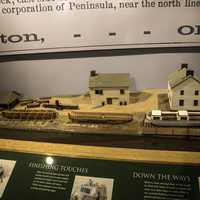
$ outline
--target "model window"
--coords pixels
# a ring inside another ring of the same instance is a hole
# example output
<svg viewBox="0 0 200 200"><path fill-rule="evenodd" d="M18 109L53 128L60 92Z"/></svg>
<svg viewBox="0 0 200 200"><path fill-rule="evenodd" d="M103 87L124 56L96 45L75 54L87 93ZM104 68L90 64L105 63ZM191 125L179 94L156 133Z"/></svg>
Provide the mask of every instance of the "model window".
<svg viewBox="0 0 200 200"><path fill-rule="evenodd" d="M179 106L184 106L184 100L180 99L182 100L179 100Z"/></svg>
<svg viewBox="0 0 200 200"><path fill-rule="evenodd" d="M124 89L120 89L120 94L125 94L125 93Z"/></svg>
<svg viewBox="0 0 200 200"><path fill-rule="evenodd" d="M120 101L120 105L123 105L122 101Z"/></svg>
<svg viewBox="0 0 200 200"><path fill-rule="evenodd" d="M107 104L111 104L109 105L113 104L113 99L111 98L107 98Z"/></svg>
<svg viewBox="0 0 200 200"><path fill-rule="evenodd" d="M127 103L128 102L124 101L124 105L127 105Z"/></svg>
<svg viewBox="0 0 200 200"><path fill-rule="evenodd" d="M195 96L198 96L199 94L199 90L195 90Z"/></svg>
<svg viewBox="0 0 200 200"><path fill-rule="evenodd" d="M95 94L103 95L103 90L95 90Z"/></svg>
<svg viewBox="0 0 200 200"><path fill-rule="evenodd" d="M180 95L184 95L184 90L181 90L180 93Z"/></svg>
<svg viewBox="0 0 200 200"><path fill-rule="evenodd" d="M194 106L198 106L199 104L198 100L194 100Z"/></svg>

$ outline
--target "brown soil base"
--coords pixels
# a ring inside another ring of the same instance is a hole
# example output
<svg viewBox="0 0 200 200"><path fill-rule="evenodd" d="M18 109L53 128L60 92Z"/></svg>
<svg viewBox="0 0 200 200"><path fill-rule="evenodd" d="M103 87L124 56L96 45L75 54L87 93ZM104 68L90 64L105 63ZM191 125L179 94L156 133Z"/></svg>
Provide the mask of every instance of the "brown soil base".
<svg viewBox="0 0 200 200"><path fill-rule="evenodd" d="M139 103L140 102L144 102L148 100L152 95L152 93L146 92L137 92L133 93L130 93L130 104Z"/></svg>

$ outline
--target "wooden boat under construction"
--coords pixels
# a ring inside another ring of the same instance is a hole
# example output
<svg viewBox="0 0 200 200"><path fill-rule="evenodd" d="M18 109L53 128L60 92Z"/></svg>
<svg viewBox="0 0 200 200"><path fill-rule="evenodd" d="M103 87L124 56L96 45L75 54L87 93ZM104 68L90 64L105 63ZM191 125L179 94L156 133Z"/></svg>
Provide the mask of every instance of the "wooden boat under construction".
<svg viewBox="0 0 200 200"><path fill-rule="evenodd" d="M106 123L117 124L130 122L133 120L133 116L132 114L120 113L114 113L96 112L72 112L68 114L69 119L73 122L78 122L95 123Z"/></svg>
<svg viewBox="0 0 200 200"><path fill-rule="evenodd" d="M6 111L3 111L2 114L3 117L8 119L12 119L27 120L46 120L55 119L57 116L57 112L50 110L10 110Z"/></svg>

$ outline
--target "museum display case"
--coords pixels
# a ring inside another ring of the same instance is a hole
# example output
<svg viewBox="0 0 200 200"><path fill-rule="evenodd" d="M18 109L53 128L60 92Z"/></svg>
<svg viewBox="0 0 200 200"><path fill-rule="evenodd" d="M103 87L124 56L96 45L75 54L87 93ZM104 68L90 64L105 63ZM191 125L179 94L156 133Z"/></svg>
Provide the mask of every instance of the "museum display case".
<svg viewBox="0 0 200 200"><path fill-rule="evenodd" d="M2 199L12 199L16 196L16 192L20 191L21 199L38 199L51 198L76 200L91 199L124 199L128 200L134 196L138 199L155 199L159 198L171 200L176 199L199 199L200 191L200 174L199 133L200 129L198 103L199 80L198 76L199 68L190 67L195 70L193 72L186 63L177 68L173 67L163 82L169 88L145 89L137 90L133 87L137 82L132 77L133 72L138 73L133 66L125 70L129 73L115 72L102 73L88 69L85 73L81 73L81 78L86 74L85 80L80 81L86 84L87 91L81 94L51 96L46 94L47 90L42 91L45 95L32 97L15 91L9 92L1 92L0 97L1 114L0 121L0 195ZM27 74L31 72L31 78L27 83L31 85L31 80L36 84L34 76L38 76L38 71L32 72L31 67L36 70L35 63L40 62L44 64L51 63L54 69L54 62L60 62L63 66L69 61L65 59L61 61L17 61L13 63L16 68L16 73L20 69L17 63L26 64L21 72ZM10 72L10 62L3 62L4 76ZM155 71L151 74L141 76L148 78L155 73L165 77L167 72L161 73ZM40 69L43 84L44 82L46 70ZM191 60L200 54L188 54L187 59ZM15 84L22 77L13 76ZM73 88L78 91L82 84L77 84ZM68 66L67 71L70 77L73 73ZM2 83L9 83L2 78ZM62 78L61 73L55 75ZM67 83L65 89L70 89ZM154 80L155 85L160 81ZM123 59L118 56L117 61ZM45 84L40 88L47 88ZM38 87L34 91L38 93ZM181 53L179 60L183 57ZM161 56L157 55L152 58Z"/></svg>
<svg viewBox="0 0 200 200"><path fill-rule="evenodd" d="M71 200L129 200L133 199L144 200L199 200L200 195L200 48L199 1L185 0L136 0L132 1L120 0L99 1L95 0L81 1L35 0L1 0L0 5L0 72L0 200L27 199L33 200L48 199Z"/></svg>

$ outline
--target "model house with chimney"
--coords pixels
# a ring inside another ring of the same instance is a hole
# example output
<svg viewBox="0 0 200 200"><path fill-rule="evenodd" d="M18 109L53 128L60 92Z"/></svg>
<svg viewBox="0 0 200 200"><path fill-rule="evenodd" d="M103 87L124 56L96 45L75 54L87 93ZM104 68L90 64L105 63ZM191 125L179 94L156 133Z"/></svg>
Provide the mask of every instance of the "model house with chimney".
<svg viewBox="0 0 200 200"><path fill-rule="evenodd" d="M125 105L129 104L129 87L130 81L129 74L127 73L96 73L96 71L91 71L89 81L89 91L92 104L99 105Z"/></svg>
<svg viewBox="0 0 200 200"><path fill-rule="evenodd" d="M182 64L181 68L169 75L168 80L168 92L169 102L171 110L188 110L195 111L200 110L200 78L196 76L195 77L194 71L188 69L188 65L186 64Z"/></svg>

